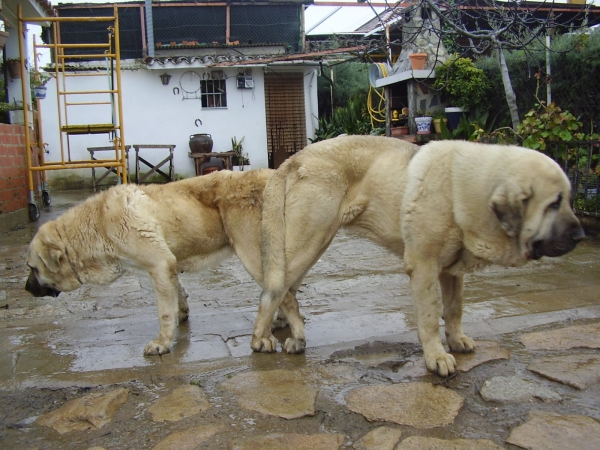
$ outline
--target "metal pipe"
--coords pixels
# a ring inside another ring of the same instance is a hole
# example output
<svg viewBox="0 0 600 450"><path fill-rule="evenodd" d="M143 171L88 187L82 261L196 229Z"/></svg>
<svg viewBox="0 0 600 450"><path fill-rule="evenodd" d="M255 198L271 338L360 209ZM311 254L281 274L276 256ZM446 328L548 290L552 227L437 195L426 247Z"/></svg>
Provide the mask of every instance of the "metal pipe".
<svg viewBox="0 0 600 450"><path fill-rule="evenodd" d="M551 57L550 52L551 38L549 32L546 36L546 69L547 81L546 85L547 95L547 105L551 103L552 101L551 77Z"/></svg>
<svg viewBox="0 0 600 450"><path fill-rule="evenodd" d="M155 55L154 29L153 25L152 0L145 0L146 29L147 33L147 39L148 57L154 57Z"/></svg>

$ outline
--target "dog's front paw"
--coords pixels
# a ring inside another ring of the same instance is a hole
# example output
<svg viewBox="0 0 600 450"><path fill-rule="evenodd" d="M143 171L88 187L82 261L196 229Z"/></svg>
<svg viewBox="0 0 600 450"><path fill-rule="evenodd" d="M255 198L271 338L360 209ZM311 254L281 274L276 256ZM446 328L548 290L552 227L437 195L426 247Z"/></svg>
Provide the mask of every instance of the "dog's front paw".
<svg viewBox="0 0 600 450"><path fill-rule="evenodd" d="M449 347L450 347L451 351L458 353L470 353L474 351L476 347L475 342L469 336L463 335L456 338L448 337L447 339Z"/></svg>
<svg viewBox="0 0 600 450"><path fill-rule="evenodd" d="M456 360L451 354L444 352L427 355L425 357L426 366L429 371L436 373L443 377L445 377L455 372L456 368Z"/></svg>
<svg viewBox="0 0 600 450"><path fill-rule="evenodd" d="M306 340L304 339L287 338L283 346L283 348L286 352L290 354L294 354L303 353L305 350L306 344Z"/></svg>
<svg viewBox="0 0 600 450"><path fill-rule="evenodd" d="M277 339L272 335L264 338L253 337L251 344L251 348L256 352L269 353L276 352L277 346Z"/></svg>
<svg viewBox="0 0 600 450"><path fill-rule="evenodd" d="M144 350L144 355L160 355L165 354L170 352L170 345L166 345L158 340L150 341Z"/></svg>

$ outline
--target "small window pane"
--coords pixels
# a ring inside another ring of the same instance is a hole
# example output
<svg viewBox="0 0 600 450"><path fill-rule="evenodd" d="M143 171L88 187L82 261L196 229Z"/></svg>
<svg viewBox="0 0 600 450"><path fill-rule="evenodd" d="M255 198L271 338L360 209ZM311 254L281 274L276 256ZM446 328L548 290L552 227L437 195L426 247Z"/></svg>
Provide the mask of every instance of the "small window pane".
<svg viewBox="0 0 600 450"><path fill-rule="evenodd" d="M226 88L226 84L225 80L201 80L201 100L203 108L223 108L227 106Z"/></svg>

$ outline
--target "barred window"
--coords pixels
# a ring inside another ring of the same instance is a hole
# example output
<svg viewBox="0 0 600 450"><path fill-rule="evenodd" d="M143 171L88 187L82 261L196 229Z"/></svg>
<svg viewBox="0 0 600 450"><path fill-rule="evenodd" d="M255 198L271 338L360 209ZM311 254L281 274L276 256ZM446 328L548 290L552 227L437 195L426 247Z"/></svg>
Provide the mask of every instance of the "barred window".
<svg viewBox="0 0 600 450"><path fill-rule="evenodd" d="M201 98L202 108L223 108L227 107L226 84L226 80L201 80Z"/></svg>

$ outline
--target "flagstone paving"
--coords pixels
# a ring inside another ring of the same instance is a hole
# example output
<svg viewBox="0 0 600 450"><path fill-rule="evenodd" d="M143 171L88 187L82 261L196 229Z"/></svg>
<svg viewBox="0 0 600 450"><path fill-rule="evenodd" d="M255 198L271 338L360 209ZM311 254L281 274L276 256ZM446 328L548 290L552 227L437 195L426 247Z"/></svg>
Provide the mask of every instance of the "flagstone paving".
<svg viewBox="0 0 600 450"><path fill-rule="evenodd" d="M0 397L0 448L32 450L201 449L328 449L420 449L596 449L600 438L600 394L598 350L600 346L600 240L595 236L579 244L575 251L559 258L543 258L522 268L494 268L465 277L464 330L479 346L473 354L457 354L458 374L444 379L427 372L418 340L408 278L402 271L402 261L371 243L342 232L306 278L297 295L306 320L307 350L304 355L252 354L249 345L260 289L235 258L201 274L181 274L181 281L190 295L190 321L181 324L172 353L157 357L143 357L143 347L158 331L155 300L150 280L129 274L107 287L87 286L55 298L32 298L23 288L27 273L25 250L38 224L30 224L0 236ZM54 195L52 211L45 211L40 223L76 201ZM500 385L509 386L502 398L489 394ZM290 334L286 328L274 333L281 344ZM524 395L514 388L523 385Z"/></svg>
<svg viewBox="0 0 600 450"><path fill-rule="evenodd" d="M551 330L526 334L521 337L521 342L530 350L551 350L575 348L600 348L600 324L589 324L585 325L574 326Z"/></svg>
<svg viewBox="0 0 600 450"><path fill-rule="evenodd" d="M158 399L148 410L151 413L153 422L172 421L178 421L186 417L195 415L210 408L210 404L206 399L202 391L199 387L192 385L175 388L171 393Z"/></svg>
<svg viewBox="0 0 600 450"><path fill-rule="evenodd" d="M503 403L520 402L527 402L535 398L545 401L562 401L561 396L539 383L534 383L515 376L506 377L498 376L485 381L480 391L481 397L486 401Z"/></svg>
<svg viewBox="0 0 600 450"><path fill-rule="evenodd" d="M414 426L420 428L430 428L444 426L452 423L458 414L464 403L464 398L453 391L440 386L434 386L429 383L415 382L400 384L372 386L355 389L346 396L347 405L349 409L363 415L368 421L382 420L404 425Z"/></svg>
<svg viewBox="0 0 600 450"><path fill-rule="evenodd" d="M354 443L353 448L356 450L394 450L402 435L402 431L398 429L382 426L371 431Z"/></svg>
<svg viewBox="0 0 600 450"><path fill-rule="evenodd" d="M402 441L398 447L395 450L472 450L499 450L503 448L490 441L478 439L459 439L445 440L436 438L417 436L412 436Z"/></svg>
<svg viewBox="0 0 600 450"><path fill-rule="evenodd" d="M536 411L532 411L528 420L523 424L515 428L510 435L506 442L531 450L597 450L600 442L600 423L592 418L578 415L565 415Z"/></svg>
<svg viewBox="0 0 600 450"><path fill-rule="evenodd" d="M301 371L278 370L254 372L243 373L235 376L231 379L222 383L220 387L237 394L240 407L262 413L281 417L287 419L295 419L306 416L313 416L315 412L315 401L318 390L306 382L305 375Z"/></svg>
<svg viewBox="0 0 600 450"><path fill-rule="evenodd" d="M580 354L572 354L557 356L547 356L533 360L526 368L531 371L544 377L582 390L600 382L600 355L587 353Z"/></svg>
<svg viewBox="0 0 600 450"><path fill-rule="evenodd" d="M50 427L62 434L75 431L83 431L92 428L101 428L110 422L121 406L126 403L130 392L124 388L120 388L107 393L94 393L68 402L60 408L39 417L36 422L40 425Z"/></svg>

